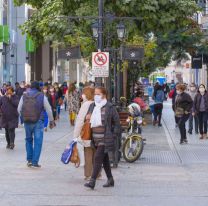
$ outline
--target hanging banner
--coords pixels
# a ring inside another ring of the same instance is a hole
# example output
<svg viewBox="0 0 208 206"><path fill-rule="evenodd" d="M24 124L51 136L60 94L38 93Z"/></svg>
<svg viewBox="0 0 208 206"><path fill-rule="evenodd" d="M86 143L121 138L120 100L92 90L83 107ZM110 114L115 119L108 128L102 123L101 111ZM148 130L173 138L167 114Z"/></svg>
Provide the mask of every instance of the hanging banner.
<svg viewBox="0 0 208 206"><path fill-rule="evenodd" d="M72 59L80 59L81 57L81 55L80 46L75 46L77 47L69 47L64 49L60 49L58 52L58 59L69 59L67 60Z"/></svg>
<svg viewBox="0 0 208 206"><path fill-rule="evenodd" d="M33 40L29 37L27 37L26 42L26 52L27 52L31 53L35 51L35 45Z"/></svg>
<svg viewBox="0 0 208 206"><path fill-rule="evenodd" d="M144 57L144 48L138 47L125 47L124 45L121 49L121 54L122 60L137 61L141 61Z"/></svg>
<svg viewBox="0 0 208 206"><path fill-rule="evenodd" d="M8 44L9 44L9 29L8 25L0 25L0 42L2 42Z"/></svg>

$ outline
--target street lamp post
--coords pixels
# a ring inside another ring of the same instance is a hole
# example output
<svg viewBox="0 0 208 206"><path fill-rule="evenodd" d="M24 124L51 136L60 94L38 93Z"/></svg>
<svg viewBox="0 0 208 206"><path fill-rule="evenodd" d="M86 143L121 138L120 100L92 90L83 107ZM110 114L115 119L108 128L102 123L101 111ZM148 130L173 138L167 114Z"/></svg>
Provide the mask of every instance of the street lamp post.
<svg viewBox="0 0 208 206"><path fill-rule="evenodd" d="M107 39L107 48L103 50L110 51L111 51L114 59L114 94L115 102L117 101L119 97L118 90L119 85L117 84L117 80L121 77L118 77L117 66L117 57L118 57L117 53L118 49L112 48L110 48L110 38L111 38L116 34L111 35L108 32ZM102 28L102 33L100 29L101 29L101 28L98 20L91 25L93 36L96 40L97 38L97 44L98 49L102 48L101 52L103 49L103 26ZM118 39L122 41L125 37L126 33L126 28L125 26L121 21L116 27ZM97 85L101 85L102 83L102 78L96 78L96 83ZM111 74L109 77L109 82L111 85ZM109 89L110 91L110 88Z"/></svg>
<svg viewBox="0 0 208 206"><path fill-rule="evenodd" d="M98 0L98 9L99 7L98 11L99 9L98 13L99 17L98 22L98 51L103 51L103 21L104 5L104 0ZM95 79L96 85L101 86L102 84L102 78L98 77L100 78L97 78Z"/></svg>

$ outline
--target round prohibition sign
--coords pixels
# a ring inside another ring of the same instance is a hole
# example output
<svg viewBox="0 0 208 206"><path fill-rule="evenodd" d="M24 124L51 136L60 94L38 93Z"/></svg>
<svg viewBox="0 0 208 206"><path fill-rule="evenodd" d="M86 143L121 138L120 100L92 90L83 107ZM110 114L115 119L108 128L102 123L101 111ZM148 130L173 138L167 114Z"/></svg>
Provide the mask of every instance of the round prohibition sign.
<svg viewBox="0 0 208 206"><path fill-rule="evenodd" d="M108 59L106 54L102 52L98 53L94 56L94 61L96 65L101 66L105 65L107 63Z"/></svg>

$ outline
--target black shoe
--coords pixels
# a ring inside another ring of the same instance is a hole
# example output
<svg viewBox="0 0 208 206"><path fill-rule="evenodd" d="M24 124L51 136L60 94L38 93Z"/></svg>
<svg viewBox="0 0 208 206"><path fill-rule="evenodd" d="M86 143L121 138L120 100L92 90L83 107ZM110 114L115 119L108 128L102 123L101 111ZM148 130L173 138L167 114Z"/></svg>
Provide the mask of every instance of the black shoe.
<svg viewBox="0 0 208 206"><path fill-rule="evenodd" d="M91 178L89 182L84 184L85 187L90 188L93 190L95 186L96 180L92 179Z"/></svg>
<svg viewBox="0 0 208 206"><path fill-rule="evenodd" d="M188 131L189 134L192 135L192 131Z"/></svg>
<svg viewBox="0 0 208 206"><path fill-rule="evenodd" d="M199 134L198 130L197 132L196 130L195 134Z"/></svg>
<svg viewBox="0 0 208 206"><path fill-rule="evenodd" d="M114 181L113 177L111 178L109 178L106 183L106 184L103 185L103 187L114 187Z"/></svg>
<svg viewBox="0 0 208 206"><path fill-rule="evenodd" d="M35 164L32 164L32 168L41 168L41 165L37 164L33 165Z"/></svg>
<svg viewBox="0 0 208 206"><path fill-rule="evenodd" d="M158 127L162 127L162 124L158 124Z"/></svg>
<svg viewBox="0 0 208 206"><path fill-rule="evenodd" d="M28 167L32 167L32 162L30 161L28 161L27 164Z"/></svg>
<svg viewBox="0 0 208 206"><path fill-rule="evenodd" d="M185 144L188 144L188 140L186 138L184 141Z"/></svg>
<svg viewBox="0 0 208 206"><path fill-rule="evenodd" d="M8 144L7 143L6 149L10 149L10 145Z"/></svg>
<svg viewBox="0 0 208 206"><path fill-rule="evenodd" d="M180 141L180 143L182 146L185 142L184 141Z"/></svg>
<svg viewBox="0 0 208 206"><path fill-rule="evenodd" d="M11 143L9 149L13 150L15 146L13 142L12 145Z"/></svg>

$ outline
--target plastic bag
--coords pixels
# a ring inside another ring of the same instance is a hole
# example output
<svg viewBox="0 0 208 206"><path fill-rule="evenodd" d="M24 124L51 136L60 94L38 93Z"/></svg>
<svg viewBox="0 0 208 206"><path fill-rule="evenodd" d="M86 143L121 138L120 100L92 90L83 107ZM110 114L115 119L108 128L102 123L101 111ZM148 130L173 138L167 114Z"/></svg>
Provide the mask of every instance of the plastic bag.
<svg viewBox="0 0 208 206"><path fill-rule="evenodd" d="M80 160L80 166L84 166L85 164L84 149L84 147L82 141L79 141L78 139L77 143L77 147Z"/></svg>

